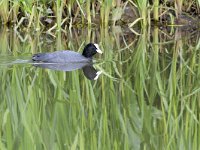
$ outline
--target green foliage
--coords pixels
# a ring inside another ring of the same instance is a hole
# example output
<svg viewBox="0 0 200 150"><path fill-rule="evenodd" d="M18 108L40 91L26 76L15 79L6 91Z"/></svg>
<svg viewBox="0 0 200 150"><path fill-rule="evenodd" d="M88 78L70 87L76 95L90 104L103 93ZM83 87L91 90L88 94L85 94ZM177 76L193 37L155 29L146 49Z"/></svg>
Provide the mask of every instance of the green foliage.
<svg viewBox="0 0 200 150"><path fill-rule="evenodd" d="M142 35L137 37L132 35L128 38L124 38L124 34L114 27L110 33L107 29L102 28L99 34L95 31L90 30L74 32L70 33L66 36L59 34L56 41L48 36L41 34L26 35L14 32L1 31L0 38L2 42L1 46L0 69L0 83L1 87L0 102L0 108L1 112L0 119L1 132L0 141L0 149L101 149L198 149L199 145L199 94L199 77L200 73L199 58L200 40L189 41L185 38L180 38L169 41L161 36L158 28L154 29L151 37L144 30ZM32 53L52 51L60 49L72 49L77 50L86 43L79 42L87 40L93 42L93 39L97 39L100 46L103 51L103 55L96 58L99 63L93 64L95 68L104 72L97 81L90 81L85 78L81 70L72 72L54 71L35 67L31 64L27 64L19 61L25 60L29 60ZM176 30L174 37L181 36L182 33ZM19 64L15 64L17 59Z"/></svg>
<svg viewBox="0 0 200 150"><path fill-rule="evenodd" d="M151 20L159 21L159 17L161 17L165 14L171 14L170 9L176 12L176 18L184 12L188 12L191 11L192 13L197 15L199 12L199 0L195 0L185 1L181 0L171 1L163 1L159 2L158 0L153 1L153 2L145 0L128 0L124 1L120 0L104 0L100 1L88 0L87 1L83 0L50 0L52 1L42 0L38 1L32 0L0 0L0 20L2 24L7 24L11 25L16 26L16 29L21 27L22 28L30 29L31 28L37 31L40 31L44 29L49 32L54 31L65 31L66 28L70 28L73 26L86 26L90 27L95 24L99 26L106 27L117 24L115 23L119 21L119 24L123 24L123 15L128 16L128 21L130 18L131 22L125 22L126 24L130 23L134 24L140 21L141 23L141 28L151 24ZM130 15L130 13L123 10L129 9L133 11L134 15Z"/></svg>

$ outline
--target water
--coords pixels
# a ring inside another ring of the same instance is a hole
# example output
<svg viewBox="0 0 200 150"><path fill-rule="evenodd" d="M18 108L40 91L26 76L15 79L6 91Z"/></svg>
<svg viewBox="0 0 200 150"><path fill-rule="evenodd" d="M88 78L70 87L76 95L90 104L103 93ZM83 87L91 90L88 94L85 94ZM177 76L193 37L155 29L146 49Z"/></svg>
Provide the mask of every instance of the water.
<svg viewBox="0 0 200 150"><path fill-rule="evenodd" d="M0 96L0 120L1 128L0 145L1 149L181 149L198 149L199 145L199 94L200 88L199 77L200 73L199 56L200 44L198 31L194 34L190 32L182 31L180 29L166 30L161 30L157 28L145 31L139 37L130 32L132 31L120 29L120 26L109 30L103 29L81 30L73 30L66 34L59 33L54 37L47 34L34 33L24 34L10 30L9 32L5 29L1 29L0 39L1 43L0 48L0 76L1 93ZM103 54L95 56L95 63L88 68L69 71L67 66L53 66L53 70L47 66L40 64L35 64L30 61L32 54L40 52L51 52L56 50L71 49L75 51L81 52L85 44L93 41L100 44ZM96 73L99 72L97 80L91 80L86 74L91 71Z"/></svg>

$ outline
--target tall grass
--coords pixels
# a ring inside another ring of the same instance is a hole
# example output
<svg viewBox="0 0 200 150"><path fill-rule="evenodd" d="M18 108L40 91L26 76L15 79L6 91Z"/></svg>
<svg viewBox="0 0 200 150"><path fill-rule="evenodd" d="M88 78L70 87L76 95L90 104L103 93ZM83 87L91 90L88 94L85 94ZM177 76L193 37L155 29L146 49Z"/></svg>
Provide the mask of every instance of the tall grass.
<svg viewBox="0 0 200 150"><path fill-rule="evenodd" d="M125 1L117 0L105 0L101 1L87 0L89 1L75 0L63 1L59 0L53 1L37 1L31 0L27 1L23 0L20 1L2 0L0 2L0 20L2 24L14 25L16 28L23 27L35 29L36 31L40 31L44 29L51 31L66 31L64 30L73 26L80 27L88 25L90 27L95 24L100 26L107 27L117 22L122 25L123 23L123 15L127 16L132 17L133 22L126 22L130 19L124 21L126 24L133 23L132 26L139 21L141 21L141 26L145 26L150 25L150 20L154 20L158 21L160 16L167 13L170 14L169 10L175 10L178 19L178 15L183 14L182 12L189 12L198 14L199 10L199 0L188 0L190 1L177 0L174 2L166 2L168 1L160 2L160 4L158 0L152 2L145 0L129 0ZM132 9L135 15L129 16L130 14L125 11L127 9Z"/></svg>
<svg viewBox="0 0 200 150"><path fill-rule="evenodd" d="M143 0L139 1L139 0L137 2L138 9L140 14L140 16L142 19L142 24L145 28L147 24L147 16L148 18L147 13L147 7L148 1L147 0Z"/></svg>
<svg viewBox="0 0 200 150"><path fill-rule="evenodd" d="M162 32L157 28L153 29L152 38L145 29L141 36L127 35L114 28L109 32L107 28L103 28L99 31L92 30L78 31L74 30L67 36L58 32L56 40L40 33L32 35L25 35L18 33L7 32L7 30L1 30L0 39L5 42L1 46L0 86L1 84L0 105L1 114L0 117L1 132L0 141L0 149L182 149L198 149L199 145L199 116L198 112L199 108L199 75L200 71L199 62L199 55L200 43L199 38L193 38L192 42L185 38L179 30L173 33L175 37L171 42L169 38L163 38ZM66 72L48 70L34 67L30 64L17 64L9 65L10 58L15 60L20 58L25 59L30 59L30 55L37 52L52 51L56 49L71 49L78 50L84 42L93 41L99 43L104 54L96 58L100 63L93 65L104 72L97 81L91 81L86 79L83 75L82 71Z"/></svg>

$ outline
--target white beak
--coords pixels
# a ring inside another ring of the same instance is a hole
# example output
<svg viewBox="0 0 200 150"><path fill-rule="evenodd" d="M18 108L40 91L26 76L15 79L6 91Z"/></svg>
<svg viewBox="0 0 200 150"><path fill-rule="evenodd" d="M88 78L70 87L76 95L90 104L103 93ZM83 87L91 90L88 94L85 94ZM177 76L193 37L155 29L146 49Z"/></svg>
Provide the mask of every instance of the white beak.
<svg viewBox="0 0 200 150"><path fill-rule="evenodd" d="M97 80L99 76L102 72L103 71L98 71L96 74L96 78L95 76L94 80Z"/></svg>
<svg viewBox="0 0 200 150"><path fill-rule="evenodd" d="M97 49L96 51L101 54L103 53L100 49L98 44L94 44Z"/></svg>

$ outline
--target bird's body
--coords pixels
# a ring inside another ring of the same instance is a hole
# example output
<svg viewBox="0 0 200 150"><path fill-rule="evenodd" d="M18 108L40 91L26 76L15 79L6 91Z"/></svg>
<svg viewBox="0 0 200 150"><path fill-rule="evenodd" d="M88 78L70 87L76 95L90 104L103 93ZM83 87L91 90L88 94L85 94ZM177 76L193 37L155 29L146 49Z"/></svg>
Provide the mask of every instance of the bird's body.
<svg viewBox="0 0 200 150"><path fill-rule="evenodd" d="M64 63L59 63L56 62L52 63L38 63L34 64L34 66L42 68L47 68L53 70L67 71L71 71L75 70L80 69L88 65L92 65L92 63L88 62L77 62L73 63L75 62L71 63L72 62Z"/></svg>
<svg viewBox="0 0 200 150"><path fill-rule="evenodd" d="M98 44L88 43L85 47L82 54L69 50L64 50L58 51L47 53L42 53L34 54L32 58L33 61L48 63L84 63L91 62L92 58L92 56L96 54L97 53L102 53L102 52L99 48Z"/></svg>
<svg viewBox="0 0 200 150"><path fill-rule="evenodd" d="M58 51L50 53L40 53L33 55L32 59L35 61L40 61L48 63L72 63L89 62L92 60L85 57L81 54L73 51L65 50L60 50L62 51Z"/></svg>

